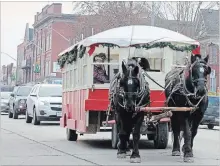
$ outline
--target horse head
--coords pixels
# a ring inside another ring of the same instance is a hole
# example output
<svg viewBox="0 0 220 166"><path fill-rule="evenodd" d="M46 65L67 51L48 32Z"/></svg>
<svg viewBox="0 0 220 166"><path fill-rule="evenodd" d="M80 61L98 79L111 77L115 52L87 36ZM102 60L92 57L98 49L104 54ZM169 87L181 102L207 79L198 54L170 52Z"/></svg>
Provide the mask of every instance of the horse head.
<svg viewBox="0 0 220 166"><path fill-rule="evenodd" d="M203 60L200 54L196 54L195 56L191 55L191 61L190 65L188 69L188 79L190 82L193 88L195 96L197 97L201 97L205 95L206 95L207 91L207 85L206 87L207 80L207 76L211 73L211 69L208 65L209 54Z"/></svg>
<svg viewBox="0 0 220 166"><path fill-rule="evenodd" d="M139 72L139 68L136 61L133 59L128 59L128 61L126 65L123 61L122 64L122 77L120 81L120 86L123 90L124 96L124 107L127 109L125 110L131 111L135 109L137 97L138 97L138 93L140 90L140 81L138 77Z"/></svg>

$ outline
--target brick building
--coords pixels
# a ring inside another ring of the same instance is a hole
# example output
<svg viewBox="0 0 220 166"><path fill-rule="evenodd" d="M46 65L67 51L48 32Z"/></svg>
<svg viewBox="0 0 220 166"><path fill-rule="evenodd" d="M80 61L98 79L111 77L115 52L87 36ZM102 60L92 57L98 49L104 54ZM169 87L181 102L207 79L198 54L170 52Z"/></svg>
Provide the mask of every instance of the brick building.
<svg viewBox="0 0 220 166"><path fill-rule="evenodd" d="M76 18L75 19L75 15L69 14L62 14L62 4L58 3L53 3L53 4L45 6L39 14L35 15L33 27L34 29L34 66L34 70L33 81L37 82L45 80L45 78L50 77L54 77L61 78L61 73L57 70L58 66L57 61L57 56L60 52L68 47L73 44L72 40L74 35L74 31L73 30Z"/></svg>
<svg viewBox="0 0 220 166"><path fill-rule="evenodd" d="M7 84L7 67L8 66L4 65L2 67L1 82L5 85Z"/></svg>
<svg viewBox="0 0 220 166"><path fill-rule="evenodd" d="M23 42L17 46L17 63L16 78L16 83L18 84L22 84L23 82L23 75L22 62L24 59L24 55L25 51L24 53L25 47L25 43Z"/></svg>
<svg viewBox="0 0 220 166"><path fill-rule="evenodd" d="M33 65L34 54L33 45L33 29L31 28L29 28L29 24L27 22L26 26L24 38L24 56L21 64L22 74L23 76L22 83L28 83L32 81Z"/></svg>
<svg viewBox="0 0 220 166"><path fill-rule="evenodd" d="M219 34L219 10L207 9L201 9L199 15L198 20L200 23L198 28L198 32L200 37L198 39L201 44L201 51L203 55L205 55L209 54L209 64L212 69L212 72L208 80L208 87L210 92L212 93L216 93L220 86L220 81L219 83L220 75L219 69L220 61L220 54L219 47L220 49Z"/></svg>

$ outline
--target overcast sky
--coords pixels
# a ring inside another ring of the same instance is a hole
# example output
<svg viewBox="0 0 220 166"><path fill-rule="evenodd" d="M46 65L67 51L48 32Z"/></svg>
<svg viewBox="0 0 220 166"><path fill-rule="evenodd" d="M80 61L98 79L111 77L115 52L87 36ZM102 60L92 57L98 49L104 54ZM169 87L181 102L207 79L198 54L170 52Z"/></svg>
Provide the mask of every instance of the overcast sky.
<svg viewBox="0 0 220 166"><path fill-rule="evenodd" d="M34 22L34 16L37 12L41 12L42 8L46 5L52 3L44 2L1 2L1 51L6 53L10 55L16 59L17 53L17 45L18 45L23 42L22 41L24 37L25 33L25 28L27 22L31 27ZM62 2L62 9L63 13L66 13L71 14L72 12L72 2ZM6 65L10 63L14 63L16 62L4 54L1 54L1 65Z"/></svg>
<svg viewBox="0 0 220 166"><path fill-rule="evenodd" d="M22 41L24 37L25 33L25 29L26 23L30 23L29 24L31 28L34 21L34 16L37 12L41 12L42 9L45 5L53 3L51 2L1 2L1 47L1 51L11 55L12 57L16 58L17 54L17 45L18 45L23 42ZM62 9L63 13L67 13L69 14L73 13L72 9L73 7L72 2L62 2ZM1 54L1 65L6 65L10 63L14 63L16 62L4 54Z"/></svg>

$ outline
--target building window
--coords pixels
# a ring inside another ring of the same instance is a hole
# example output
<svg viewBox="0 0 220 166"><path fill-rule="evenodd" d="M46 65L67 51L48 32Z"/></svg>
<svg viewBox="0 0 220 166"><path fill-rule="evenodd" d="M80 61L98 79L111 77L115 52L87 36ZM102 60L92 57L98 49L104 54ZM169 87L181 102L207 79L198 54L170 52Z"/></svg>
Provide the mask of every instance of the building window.
<svg viewBox="0 0 220 166"><path fill-rule="evenodd" d="M51 61L48 61L48 72L50 75L51 71Z"/></svg>
<svg viewBox="0 0 220 166"><path fill-rule="evenodd" d="M218 60L218 45L212 44L210 46L210 64L217 64Z"/></svg>
<svg viewBox="0 0 220 166"><path fill-rule="evenodd" d="M44 49L45 53L47 50L47 37L45 33L44 43L45 42Z"/></svg>
<svg viewBox="0 0 220 166"><path fill-rule="evenodd" d="M44 54L45 50L45 39L43 35L42 40L42 51Z"/></svg>
<svg viewBox="0 0 220 166"><path fill-rule="evenodd" d="M51 42L52 44L51 37L51 32L49 35L49 49L51 49Z"/></svg>
<svg viewBox="0 0 220 166"><path fill-rule="evenodd" d="M208 89L212 92L216 92L216 87L217 89L216 84L217 80L216 77L216 73L214 69L212 69L210 76L210 89Z"/></svg>
<svg viewBox="0 0 220 166"><path fill-rule="evenodd" d="M49 34L47 34L46 41L46 51L49 50Z"/></svg>

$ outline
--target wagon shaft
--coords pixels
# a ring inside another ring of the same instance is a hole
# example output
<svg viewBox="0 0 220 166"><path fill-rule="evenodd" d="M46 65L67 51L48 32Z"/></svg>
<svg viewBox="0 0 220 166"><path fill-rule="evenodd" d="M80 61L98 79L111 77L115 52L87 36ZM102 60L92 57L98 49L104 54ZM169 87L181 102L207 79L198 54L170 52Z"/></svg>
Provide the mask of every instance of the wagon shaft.
<svg viewBox="0 0 220 166"><path fill-rule="evenodd" d="M140 108L136 108L136 111L147 111L145 112L150 111L161 110L162 111L166 110L175 111L191 111L197 109L194 107L142 107Z"/></svg>
<svg viewBox="0 0 220 166"><path fill-rule="evenodd" d="M153 115L150 120L150 122L154 121L158 121L163 118L170 118L172 116L172 112L170 111L157 115Z"/></svg>

